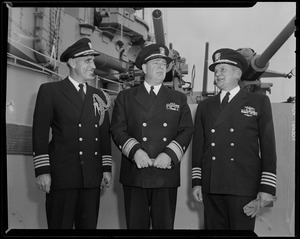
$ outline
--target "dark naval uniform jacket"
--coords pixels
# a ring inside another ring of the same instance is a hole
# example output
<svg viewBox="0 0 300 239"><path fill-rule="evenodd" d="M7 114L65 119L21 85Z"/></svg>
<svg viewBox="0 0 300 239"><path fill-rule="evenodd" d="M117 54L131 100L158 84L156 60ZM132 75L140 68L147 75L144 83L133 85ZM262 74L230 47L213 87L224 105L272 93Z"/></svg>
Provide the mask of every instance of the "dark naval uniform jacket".
<svg viewBox="0 0 300 239"><path fill-rule="evenodd" d="M249 93L241 89L233 98L222 112L220 110L220 94L207 99L199 103L196 113L195 120L192 150L192 186L201 185L203 193L222 194L227 194L243 196L256 196L258 192L266 192L275 195L276 189L276 160L275 139L270 100L266 95Z"/></svg>
<svg viewBox="0 0 300 239"><path fill-rule="evenodd" d="M171 187L180 187L180 160L188 147L192 136L193 128L193 124L190 109L187 103L186 96L180 92L168 89L166 86L162 85L153 104L151 104L151 97L142 83L140 86L126 90L120 92L116 99L111 122L111 131L113 139L116 145L122 152L122 158L120 174L120 183L125 185L146 188ZM155 159L160 153L164 152L170 156L172 160L172 169L160 169L153 167L138 169L133 159L135 152L141 148L148 154L150 158Z"/></svg>
<svg viewBox="0 0 300 239"><path fill-rule="evenodd" d="M77 90L67 77L61 81L42 84L38 92L34 113L33 124L33 150L35 174L37 176L47 173L51 173L51 189L58 189L83 188L92 188L99 187L102 179L103 171L111 172L111 142L109 130L109 118L107 109L109 98L103 91L87 85L86 97L84 103L81 99ZM51 128L51 140L49 143L49 130Z"/></svg>

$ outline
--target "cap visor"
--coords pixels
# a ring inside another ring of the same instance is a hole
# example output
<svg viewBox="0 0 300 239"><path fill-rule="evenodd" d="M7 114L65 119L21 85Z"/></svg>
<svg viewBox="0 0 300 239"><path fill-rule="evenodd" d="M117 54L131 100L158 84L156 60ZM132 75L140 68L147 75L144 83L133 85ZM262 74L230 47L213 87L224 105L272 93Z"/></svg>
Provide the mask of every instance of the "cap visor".
<svg viewBox="0 0 300 239"><path fill-rule="evenodd" d="M100 55L100 53L96 51L92 50L87 50L89 51L83 51L85 52L78 53L74 55L74 58L79 57L92 55L96 56L94 55Z"/></svg>
<svg viewBox="0 0 300 239"><path fill-rule="evenodd" d="M160 55L154 55L156 56L152 56L147 59L144 63L145 63L151 60L161 58L166 60L167 64L168 64L173 60L169 57L168 57Z"/></svg>

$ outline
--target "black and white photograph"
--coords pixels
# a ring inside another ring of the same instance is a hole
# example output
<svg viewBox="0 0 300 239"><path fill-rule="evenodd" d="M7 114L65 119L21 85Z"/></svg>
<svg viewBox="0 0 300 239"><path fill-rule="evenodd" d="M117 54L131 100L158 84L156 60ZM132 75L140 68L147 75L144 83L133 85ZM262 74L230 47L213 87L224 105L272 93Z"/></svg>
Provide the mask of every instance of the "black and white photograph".
<svg viewBox="0 0 300 239"><path fill-rule="evenodd" d="M1 3L1 48L3 53L1 68L1 179L2 235L7 236L39 235L72 236L85 235L96 236L180 236L225 236L292 237L299 236L298 221L296 150L296 84L297 34L296 2L214 2L204 4L193 2L158 5L153 3L106 1L74 3L68 2L11 2Z"/></svg>

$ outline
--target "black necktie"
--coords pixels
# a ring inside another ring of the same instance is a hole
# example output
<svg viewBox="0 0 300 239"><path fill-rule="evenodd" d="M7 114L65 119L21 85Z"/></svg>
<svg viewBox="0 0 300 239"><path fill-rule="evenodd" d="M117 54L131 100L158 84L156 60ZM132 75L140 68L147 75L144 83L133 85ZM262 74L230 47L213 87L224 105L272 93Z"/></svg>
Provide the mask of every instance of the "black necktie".
<svg viewBox="0 0 300 239"><path fill-rule="evenodd" d="M84 85L83 84L79 84L80 89L79 90L79 94L81 97L84 102L85 96L85 94L83 89Z"/></svg>
<svg viewBox="0 0 300 239"><path fill-rule="evenodd" d="M228 91L223 99L221 105L223 110L225 108L229 101L229 97L230 93Z"/></svg>
<svg viewBox="0 0 300 239"><path fill-rule="evenodd" d="M151 86L150 93L150 95L153 101L156 97L156 95L154 91L154 86Z"/></svg>

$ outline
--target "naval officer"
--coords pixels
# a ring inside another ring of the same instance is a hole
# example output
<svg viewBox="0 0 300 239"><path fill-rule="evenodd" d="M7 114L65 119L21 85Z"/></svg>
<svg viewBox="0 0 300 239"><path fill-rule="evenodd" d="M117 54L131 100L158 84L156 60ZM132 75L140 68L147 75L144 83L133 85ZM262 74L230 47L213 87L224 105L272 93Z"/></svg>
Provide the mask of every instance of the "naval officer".
<svg viewBox="0 0 300 239"><path fill-rule="evenodd" d="M33 125L33 147L34 165L37 187L46 193L46 209L48 228L53 229L96 229L98 217L100 198L100 188L111 184L111 150L108 109L110 102L109 96L101 90L88 85L87 81L93 79L95 66L94 59L99 53L92 49L91 41L87 38L82 38L69 47L62 53L60 60L67 63L70 72L68 77L61 81L42 84L39 89L34 112ZM49 129L51 129L52 137L49 143Z"/></svg>
<svg viewBox="0 0 300 239"><path fill-rule="evenodd" d="M256 211L244 207L257 198L261 208L273 201L276 191L276 154L274 128L270 100L266 95L260 94L248 93L240 88L239 81L248 66L246 59L234 49L222 48L213 53L213 62L208 68L214 72L215 85L220 89L220 93L199 103L197 109L195 117L192 151L192 176L193 196L199 203L203 200L206 229L217 230L247 230L254 231Z"/></svg>
<svg viewBox="0 0 300 239"><path fill-rule="evenodd" d="M111 126L112 137L116 145L122 152L120 175L120 182L123 186L126 220L128 229L173 229L177 197L177 190L180 185L180 162L189 145L193 130L193 124L190 109L187 103L187 98L183 93L170 89L163 85L167 66L173 60L168 56L169 51L166 46L158 44L151 44L141 50L135 61L136 66L145 73L145 80L140 86L122 91L118 94L113 111Z"/></svg>

